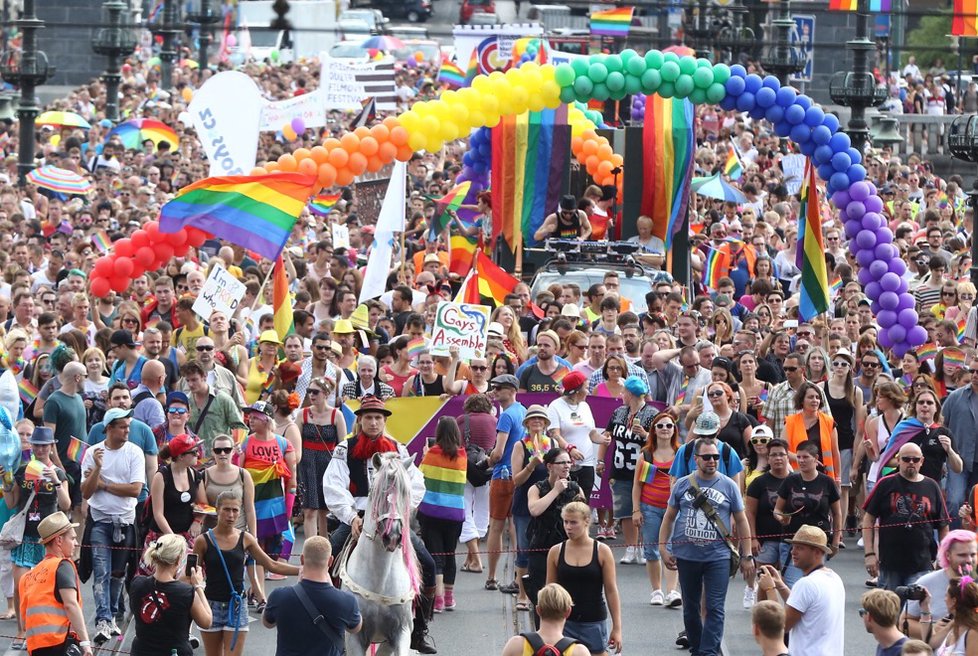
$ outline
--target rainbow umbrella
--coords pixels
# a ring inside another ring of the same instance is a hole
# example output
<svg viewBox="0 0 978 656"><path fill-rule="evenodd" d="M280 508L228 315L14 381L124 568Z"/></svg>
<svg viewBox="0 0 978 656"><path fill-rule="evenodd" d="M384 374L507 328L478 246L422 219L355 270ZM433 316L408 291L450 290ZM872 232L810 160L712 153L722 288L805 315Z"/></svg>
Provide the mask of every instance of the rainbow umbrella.
<svg viewBox="0 0 978 656"><path fill-rule="evenodd" d="M92 184L88 179L72 171L56 167L52 165L47 165L33 170L27 174L27 180L40 188L68 195L83 195L92 190Z"/></svg>
<svg viewBox="0 0 978 656"><path fill-rule="evenodd" d="M679 57L688 56L695 56L696 52L694 49L684 44L677 44L666 48L661 52L666 53L673 52Z"/></svg>
<svg viewBox="0 0 978 656"><path fill-rule="evenodd" d="M198 69L200 64L196 61L188 58L185 58L180 60L178 65L182 67L186 67L192 69Z"/></svg>
<svg viewBox="0 0 978 656"><path fill-rule="evenodd" d="M106 141L115 136L119 138L126 149L139 149L143 141L150 139L158 147L159 143L164 140L170 143L172 149L176 149L179 144L179 139L175 131L169 126L159 120L142 118L136 118L121 123L108 133Z"/></svg>
<svg viewBox="0 0 978 656"><path fill-rule="evenodd" d="M75 127L85 129L90 129L91 125L81 116L73 112L57 111L46 111L36 118L36 124L41 126L64 127Z"/></svg>
<svg viewBox="0 0 978 656"><path fill-rule="evenodd" d="M374 49L387 52L397 49L404 48L405 44L398 38L384 35L378 35L370 38L363 42L361 46L368 49Z"/></svg>

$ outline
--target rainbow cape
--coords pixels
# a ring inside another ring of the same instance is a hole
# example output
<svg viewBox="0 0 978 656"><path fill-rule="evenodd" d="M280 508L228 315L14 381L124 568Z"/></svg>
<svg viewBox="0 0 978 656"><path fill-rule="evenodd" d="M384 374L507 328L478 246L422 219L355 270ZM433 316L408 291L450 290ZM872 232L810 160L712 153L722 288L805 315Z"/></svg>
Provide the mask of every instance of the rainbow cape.
<svg viewBox="0 0 978 656"><path fill-rule="evenodd" d="M817 185L816 171L809 158L806 164L806 173L801 192L802 205L799 214L799 223L798 234L800 243L797 247L798 256L801 260L801 290L799 309L799 317L805 321L810 321L819 314L827 311L829 306L829 292L821 218Z"/></svg>
<svg viewBox="0 0 978 656"><path fill-rule="evenodd" d="M464 496L467 460L464 451L460 451L455 459L451 460L439 450L433 450L426 454L419 468L425 478L425 493L418 510L427 516L450 521L463 521L465 516L464 507Z"/></svg>
<svg viewBox="0 0 978 656"><path fill-rule="evenodd" d="M882 450L879 462L884 463L888 463L899 451L901 447L925 430L926 428L920 420L915 417L909 417L899 422L894 428L884 449Z"/></svg>
<svg viewBox="0 0 978 656"><path fill-rule="evenodd" d="M280 534L288 528L288 519L285 512L286 508L281 469L274 463L246 459L245 468L251 475L254 482L255 492L255 510L257 521L257 537L261 538Z"/></svg>
<svg viewBox="0 0 978 656"><path fill-rule="evenodd" d="M87 444L75 436L71 436L69 444L66 452L69 459L77 463L82 463L88 448Z"/></svg>
<svg viewBox="0 0 978 656"><path fill-rule="evenodd" d="M266 175L213 177L200 180L182 189L176 197L164 205L160 212L160 232L172 233L186 227L195 227L255 252L273 262L284 247L302 210L306 205L317 184L316 177L294 172L275 172Z"/></svg>
<svg viewBox="0 0 978 656"><path fill-rule="evenodd" d="M321 216L327 216L341 198L341 193L322 193L314 197L308 204L309 210L314 214Z"/></svg>
<svg viewBox="0 0 978 656"><path fill-rule="evenodd" d="M667 99L655 94L647 97L643 136L643 177L647 181L642 190L641 213L654 219L653 234L663 240L667 253L671 253L672 239L684 221L688 201L694 148L694 112L692 103L688 100Z"/></svg>
<svg viewBox="0 0 978 656"><path fill-rule="evenodd" d="M633 12L633 7L620 7L603 11L592 12L590 18L590 31L592 35L600 36L623 37L628 36L631 24Z"/></svg>

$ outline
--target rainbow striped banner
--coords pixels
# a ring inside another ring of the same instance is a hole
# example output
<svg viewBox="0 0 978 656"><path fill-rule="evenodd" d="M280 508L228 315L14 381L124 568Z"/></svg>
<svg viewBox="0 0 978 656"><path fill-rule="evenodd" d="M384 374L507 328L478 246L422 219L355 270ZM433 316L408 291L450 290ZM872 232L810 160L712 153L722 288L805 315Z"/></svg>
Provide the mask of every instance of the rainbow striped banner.
<svg viewBox="0 0 978 656"><path fill-rule="evenodd" d="M730 254L723 250L709 248L707 259L703 269L703 282L709 289L715 289L720 279L728 274L730 267Z"/></svg>
<svg viewBox="0 0 978 656"><path fill-rule="evenodd" d="M641 213L654 219L653 234L663 240L667 253L671 252L672 241L686 214L692 170L693 152L695 147L694 130L694 111L692 103L688 100L666 99L656 94L647 97L643 136L643 177L649 182L643 186Z"/></svg>
<svg viewBox="0 0 978 656"><path fill-rule="evenodd" d="M917 347L916 351L919 362L922 362L934 359L938 352L938 348L935 342L929 342Z"/></svg>
<svg viewBox="0 0 978 656"><path fill-rule="evenodd" d="M101 253L105 253L111 249L112 242L107 231L103 229L93 234L91 240L96 249Z"/></svg>
<svg viewBox="0 0 978 656"><path fill-rule="evenodd" d="M308 204L309 211L320 216L327 216L341 198L341 193L322 193L313 198Z"/></svg>
<svg viewBox="0 0 978 656"><path fill-rule="evenodd" d="M799 317L805 321L809 321L819 314L827 311L829 306L829 295L823 236L815 167L809 158L806 164L806 174L801 193L802 206L799 212L798 243L797 249L801 264L801 291L799 308Z"/></svg>
<svg viewBox="0 0 978 656"><path fill-rule="evenodd" d="M629 33L632 19L633 11L633 7L621 7L602 11L592 12L590 19L590 31L592 35L600 36L623 37L627 37Z"/></svg>
<svg viewBox="0 0 978 656"><path fill-rule="evenodd" d="M85 442L72 435L66 452L69 459L77 463L82 463L89 447Z"/></svg>
<svg viewBox="0 0 978 656"><path fill-rule="evenodd" d="M654 480L658 468L652 463L643 460L638 476L640 481L644 484L651 484Z"/></svg>

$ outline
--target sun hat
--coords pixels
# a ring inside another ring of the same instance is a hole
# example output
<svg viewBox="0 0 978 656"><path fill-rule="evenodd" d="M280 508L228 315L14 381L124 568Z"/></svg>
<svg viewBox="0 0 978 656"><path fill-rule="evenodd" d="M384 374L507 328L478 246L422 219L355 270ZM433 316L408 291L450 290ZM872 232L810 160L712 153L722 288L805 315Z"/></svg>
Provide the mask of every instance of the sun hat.
<svg viewBox="0 0 978 656"><path fill-rule="evenodd" d="M37 529L39 536L39 543L44 544L50 541L71 529L80 526L76 523L71 523L65 513L59 511L51 514L44 518L38 525Z"/></svg>
<svg viewBox="0 0 978 656"><path fill-rule="evenodd" d="M525 427L530 419L543 419L549 428L551 422L545 406L534 404L529 407L523 420L524 427Z"/></svg>
<svg viewBox="0 0 978 656"><path fill-rule="evenodd" d="M274 330L265 330L260 334L259 339L259 343L273 343L281 345L282 343L276 331Z"/></svg>
<svg viewBox="0 0 978 656"><path fill-rule="evenodd" d="M790 544L799 544L819 549L826 553L831 553L831 549L828 545L828 539L826 533L820 528L810 525L802 525L797 531L792 539L785 541Z"/></svg>
<svg viewBox="0 0 978 656"><path fill-rule="evenodd" d="M34 430L31 436L30 443L32 445L47 445L56 443L53 430L49 427L43 426L37 426Z"/></svg>
<svg viewBox="0 0 978 656"><path fill-rule="evenodd" d="M337 334L351 334L356 332L351 320L347 319L340 319L335 322L332 333Z"/></svg>

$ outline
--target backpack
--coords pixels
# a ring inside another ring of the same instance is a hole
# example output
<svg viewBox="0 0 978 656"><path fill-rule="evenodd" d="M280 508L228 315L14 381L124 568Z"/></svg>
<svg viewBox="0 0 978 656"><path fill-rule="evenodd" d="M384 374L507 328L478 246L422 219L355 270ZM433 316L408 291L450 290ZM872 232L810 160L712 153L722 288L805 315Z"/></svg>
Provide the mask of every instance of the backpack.
<svg viewBox="0 0 978 656"><path fill-rule="evenodd" d="M545 642L541 636L535 632L528 632L519 634L530 644L533 656L562 656L566 650L579 642L571 637L564 637L554 645Z"/></svg>

